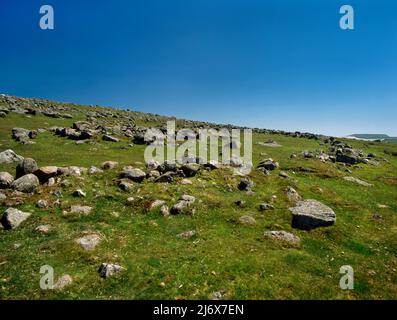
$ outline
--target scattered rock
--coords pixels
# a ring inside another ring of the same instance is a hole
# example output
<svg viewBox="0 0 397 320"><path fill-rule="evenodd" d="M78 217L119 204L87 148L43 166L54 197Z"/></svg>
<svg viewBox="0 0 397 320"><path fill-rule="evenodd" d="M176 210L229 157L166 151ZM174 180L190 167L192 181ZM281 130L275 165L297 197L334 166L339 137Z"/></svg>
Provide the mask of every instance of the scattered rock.
<svg viewBox="0 0 397 320"><path fill-rule="evenodd" d="M180 182L181 185L192 185L193 183L191 180L187 179L182 179Z"/></svg>
<svg viewBox="0 0 397 320"><path fill-rule="evenodd" d="M293 188L290 186L288 186L287 189L286 194L287 192L287 197L292 201L299 201L301 198L297 191Z"/></svg>
<svg viewBox="0 0 397 320"><path fill-rule="evenodd" d="M149 207L151 211L152 210L155 209L155 208L163 206L165 203L165 201L163 200L154 200L150 205Z"/></svg>
<svg viewBox="0 0 397 320"><path fill-rule="evenodd" d="M262 160L258 165L257 168L263 168L271 171L277 169L279 166L278 162L276 162L272 159L270 158Z"/></svg>
<svg viewBox="0 0 397 320"><path fill-rule="evenodd" d="M20 224L30 217L31 213L25 212L23 212L17 209L13 208L9 208L7 209L6 209L2 217L1 222L4 228L7 229L13 229L17 228Z"/></svg>
<svg viewBox="0 0 397 320"><path fill-rule="evenodd" d="M336 220L336 216L333 210L327 206L316 200L304 200L297 203L295 207L288 208L293 213L292 227L304 230L310 230L318 227L329 226L334 224Z"/></svg>
<svg viewBox="0 0 397 320"><path fill-rule="evenodd" d="M98 271L101 277L103 278L107 278L116 274L127 269L119 265L107 263L102 263Z"/></svg>
<svg viewBox="0 0 397 320"><path fill-rule="evenodd" d="M21 156L16 154L13 150L9 149L2 152L0 152L0 164L5 163L9 163L23 161L24 158Z"/></svg>
<svg viewBox="0 0 397 320"><path fill-rule="evenodd" d="M374 214L372 217L372 220L379 221L384 221L384 217L382 215L378 214Z"/></svg>
<svg viewBox="0 0 397 320"><path fill-rule="evenodd" d="M109 135L104 135L102 138L102 140L112 142L119 142L119 139Z"/></svg>
<svg viewBox="0 0 397 320"><path fill-rule="evenodd" d="M71 209L70 213L73 213L87 215L91 212L92 208L93 207L88 206L75 205L71 206Z"/></svg>
<svg viewBox="0 0 397 320"><path fill-rule="evenodd" d="M256 221L252 216L246 215L239 217L239 222L243 224L248 224L253 225L251 224L256 224Z"/></svg>
<svg viewBox="0 0 397 320"><path fill-rule="evenodd" d="M163 174L159 177L155 179L155 182L158 183L172 183L174 180L174 176L176 176L176 173L171 171Z"/></svg>
<svg viewBox="0 0 397 320"><path fill-rule="evenodd" d="M122 172L121 171L120 178L124 178L129 179L135 182L142 182L146 176L146 173L140 169L130 168L127 169Z"/></svg>
<svg viewBox="0 0 397 320"><path fill-rule="evenodd" d="M367 182L351 176L347 176L343 178L345 180L351 182L353 182L362 186L369 187L373 186L374 185Z"/></svg>
<svg viewBox="0 0 397 320"><path fill-rule="evenodd" d="M128 181L124 180L121 180L118 185L121 190L126 191L130 191L132 189L133 185L132 183L127 180Z"/></svg>
<svg viewBox="0 0 397 320"><path fill-rule="evenodd" d="M13 181L11 188L18 191L26 193L30 193L34 192L39 185L39 180L36 175L32 174L27 174Z"/></svg>
<svg viewBox="0 0 397 320"><path fill-rule="evenodd" d="M103 170L94 166L91 166L88 170L88 174L92 174L103 173Z"/></svg>
<svg viewBox="0 0 397 320"><path fill-rule="evenodd" d="M41 182L43 183L48 181L51 177L54 177L58 175L58 167L54 166L46 166L38 169L34 172L34 175L37 176L40 181Z"/></svg>
<svg viewBox="0 0 397 320"><path fill-rule="evenodd" d="M79 244L80 246L86 250L90 251L95 249L96 246L100 243L101 239L101 237L97 234L89 234L75 240L75 242Z"/></svg>
<svg viewBox="0 0 397 320"><path fill-rule="evenodd" d="M262 211L270 210L274 210L274 206L270 204L266 203L261 203L259 206L259 210Z"/></svg>
<svg viewBox="0 0 397 320"><path fill-rule="evenodd" d="M48 233L52 230L52 226L47 224L43 224L45 225L40 225L35 228L35 231L42 233L48 234L46 233Z"/></svg>
<svg viewBox="0 0 397 320"><path fill-rule="evenodd" d="M272 238L283 241L293 244L299 244L300 242L300 238L297 236L291 233L284 231L266 231L268 232L264 232L264 236L267 237Z"/></svg>
<svg viewBox="0 0 397 320"><path fill-rule="evenodd" d="M169 208L167 205L163 205L162 207L161 205L160 212L163 216L169 216L170 213Z"/></svg>
<svg viewBox="0 0 397 320"><path fill-rule="evenodd" d="M78 189L74 191L72 195L75 197L86 197L86 193L82 190L80 189Z"/></svg>
<svg viewBox="0 0 397 320"><path fill-rule="evenodd" d="M13 180L14 182L14 177L10 174L7 172L0 172L0 189L6 189L11 187Z"/></svg>
<svg viewBox="0 0 397 320"><path fill-rule="evenodd" d="M238 189L242 191L247 191L252 189L255 185L255 183L249 179L247 178L242 178L240 181L239 186L238 184Z"/></svg>
<svg viewBox="0 0 397 320"><path fill-rule="evenodd" d="M38 200L38 202L36 204L37 207L42 209L47 207L48 205L47 201L45 200Z"/></svg>
<svg viewBox="0 0 397 320"><path fill-rule="evenodd" d="M118 167L119 163L115 161L106 161L104 162L103 162L101 166L102 168L102 169L106 170L110 170L115 168Z"/></svg>
<svg viewBox="0 0 397 320"><path fill-rule="evenodd" d="M23 163L19 163L16 168L16 177L18 178L24 176L24 175L34 173L38 168L37 164L35 160L30 158L26 158L21 162Z"/></svg>
<svg viewBox="0 0 397 320"><path fill-rule="evenodd" d="M71 276L66 274L62 276L61 276L55 284L54 283L53 289L57 290L61 290L68 286L72 284L73 280Z"/></svg>
<svg viewBox="0 0 397 320"><path fill-rule="evenodd" d="M242 200L238 200L234 202L237 206L242 208L245 207L246 201Z"/></svg>
<svg viewBox="0 0 397 320"><path fill-rule="evenodd" d="M182 170L186 177L192 177L196 175L200 169L200 165L195 163L190 163L186 164L185 163L182 167L181 165L181 170Z"/></svg>
<svg viewBox="0 0 397 320"><path fill-rule="evenodd" d="M178 238L184 239L188 239L196 235L196 231L192 230L188 231L186 231L177 235Z"/></svg>
<svg viewBox="0 0 397 320"><path fill-rule="evenodd" d="M288 174L286 172L282 171L280 171L279 176L283 178L289 178Z"/></svg>
<svg viewBox="0 0 397 320"><path fill-rule="evenodd" d="M195 201L195 197L188 195L183 195L180 199L171 209L171 214L175 215L183 213L186 214L192 214L195 213L191 210L189 210L189 208Z"/></svg>
<svg viewBox="0 0 397 320"><path fill-rule="evenodd" d="M147 163L147 168L150 170L157 170L157 169L160 165L160 163L155 160L149 160Z"/></svg>

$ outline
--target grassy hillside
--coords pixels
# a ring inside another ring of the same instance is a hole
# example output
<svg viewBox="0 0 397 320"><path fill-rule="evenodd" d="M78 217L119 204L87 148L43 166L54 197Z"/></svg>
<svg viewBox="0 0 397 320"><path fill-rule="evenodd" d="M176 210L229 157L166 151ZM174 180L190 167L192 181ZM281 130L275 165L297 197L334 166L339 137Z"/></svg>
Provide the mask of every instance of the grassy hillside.
<svg viewBox="0 0 397 320"><path fill-rule="evenodd" d="M323 140L300 138L279 134L255 133L253 141L253 160L255 166L263 158L273 158L281 165L268 176L254 169L248 177L256 183L252 193L238 190L239 178L228 168L210 171L202 170L191 179L192 185L155 183L145 180L141 183L134 183L130 191L121 191L116 182L123 166L129 165L146 170L143 157L144 145L131 145L131 138L119 136L120 142L101 141L100 136L92 138L90 143L80 144L47 131L39 134L32 144L22 144L11 139L11 129L15 127L34 129L56 126L68 127L78 120L85 120L88 107L63 105L73 115L73 119L55 119L39 114L35 116L10 112L5 118L0 118L0 151L11 149L20 155L35 159L39 166L100 166L103 161L111 160L120 162L118 168L93 175L84 174L80 177L66 177L71 184L65 187L58 183L50 187L41 185L33 195L18 195L21 201L12 206L33 215L15 230L0 230L0 299L211 299L217 291L223 299L395 299L397 295L397 146L380 142L346 141L354 147L376 155L379 164L359 164L350 166L299 156L303 150L328 150ZM337 217L335 225L308 231L291 228L291 214L288 208L294 205L284 192L289 185L295 188L302 198L319 200L334 210ZM196 196L195 215L161 215L159 208L148 210L150 200L165 200L170 207L184 194ZM52 265L56 278L68 273L73 279L73 283L62 290L41 290L39 286L41 265ZM355 290L342 291L339 286L339 268L344 265L351 265L355 272ZM285 230L300 237L301 245L292 245L263 237L263 233L270 230ZM82 235L93 232L101 235L102 241L93 251L86 251L74 241ZM117 263L127 269L114 277L103 279L97 274L98 266L104 262ZM134 113L134 125L150 127L164 125L167 118ZM84 216L67 214L73 204L93 206L91 214ZM366 187L343 180L348 175L367 181L374 186ZM257 221L252 225L240 224L239 216L250 215ZM15 175L16 163L0 164L2 170ZM36 226L49 224L54 228L48 233L36 232ZM197 231L190 239L181 239L176 235L189 230ZM262 212L257 208L264 202L273 204L274 210ZM75 198L72 194L79 187L88 194L83 198ZM272 147L256 144L271 139L282 147ZM35 205L41 198L51 204L42 210ZM55 191L61 191L60 204L55 204ZM115 122L117 117L105 118L100 121ZM290 178L279 177L280 170L286 172ZM129 196L139 199L131 204L127 203ZM238 200L246 201L242 208L234 203ZM12 200L12 190L3 191ZM382 215L382 220L372 219L375 214ZM8 206L3 203L0 210L4 211Z"/></svg>

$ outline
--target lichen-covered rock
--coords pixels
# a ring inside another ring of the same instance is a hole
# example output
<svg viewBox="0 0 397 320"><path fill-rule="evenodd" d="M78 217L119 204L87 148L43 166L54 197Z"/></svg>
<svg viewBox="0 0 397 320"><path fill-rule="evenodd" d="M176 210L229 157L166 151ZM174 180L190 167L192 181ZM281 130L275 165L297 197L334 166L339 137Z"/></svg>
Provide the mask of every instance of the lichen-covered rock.
<svg viewBox="0 0 397 320"><path fill-rule="evenodd" d="M7 229L13 229L17 228L20 224L30 217L31 213L27 212L23 212L17 209L13 208L9 208L7 209L6 209L2 217L1 222L4 228Z"/></svg>
<svg viewBox="0 0 397 320"><path fill-rule="evenodd" d="M125 270L125 268L121 266L116 264L106 263L102 263L98 271L101 277L103 278L107 278L112 276L120 272Z"/></svg>
<svg viewBox="0 0 397 320"><path fill-rule="evenodd" d="M38 168L37 164L35 160L30 158L26 158L21 162L23 163L19 163L16 168L16 177L18 178L24 176L24 175L34 173Z"/></svg>
<svg viewBox="0 0 397 320"><path fill-rule="evenodd" d="M13 181L11 188L18 191L26 193L30 193L34 192L39 185L39 180L36 175L32 174L27 174Z"/></svg>
<svg viewBox="0 0 397 320"><path fill-rule="evenodd" d="M264 236L267 237L283 241L293 244L299 244L300 242L300 238L297 236L291 233L284 231L266 231L268 232L264 232Z"/></svg>
<svg viewBox="0 0 397 320"><path fill-rule="evenodd" d="M13 150L9 149L2 152L0 152L0 164L5 163L9 163L22 161L24 158L21 156L16 154Z"/></svg>
<svg viewBox="0 0 397 320"><path fill-rule="evenodd" d="M319 227L329 226L334 224L336 220L336 215L332 209L318 201L309 199L310 200L299 201L294 207L288 208L292 212L293 218L292 223L292 227L304 230L310 230Z"/></svg>
<svg viewBox="0 0 397 320"><path fill-rule="evenodd" d="M7 172L0 172L0 189L5 189L10 188L13 181L14 181L14 177L10 174Z"/></svg>

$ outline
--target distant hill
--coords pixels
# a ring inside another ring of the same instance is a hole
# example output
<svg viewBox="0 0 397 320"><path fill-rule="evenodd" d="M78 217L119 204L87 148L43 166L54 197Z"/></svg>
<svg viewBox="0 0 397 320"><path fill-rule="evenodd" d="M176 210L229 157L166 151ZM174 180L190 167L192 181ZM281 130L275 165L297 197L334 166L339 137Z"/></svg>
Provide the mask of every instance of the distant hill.
<svg viewBox="0 0 397 320"><path fill-rule="evenodd" d="M349 138L365 140L382 140L389 141L397 143L397 137L391 137L386 134L353 134L347 137Z"/></svg>

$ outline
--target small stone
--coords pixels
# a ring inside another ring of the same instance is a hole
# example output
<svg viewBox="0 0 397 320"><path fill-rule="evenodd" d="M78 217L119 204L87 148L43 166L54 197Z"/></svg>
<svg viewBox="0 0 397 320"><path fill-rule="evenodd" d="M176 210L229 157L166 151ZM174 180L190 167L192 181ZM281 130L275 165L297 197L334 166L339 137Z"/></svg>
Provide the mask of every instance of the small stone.
<svg viewBox="0 0 397 320"><path fill-rule="evenodd" d="M351 182L353 182L357 184L365 187L370 187L374 185L362 180L351 176L346 176L348 177L344 177L344 180Z"/></svg>
<svg viewBox="0 0 397 320"><path fill-rule="evenodd" d="M297 191L293 188L289 186L288 188L287 186L287 192L286 190L287 196L291 201L297 201L301 199L301 198Z"/></svg>
<svg viewBox="0 0 397 320"><path fill-rule="evenodd" d="M66 275L61 276L58 280L54 285L53 289L57 290L61 290L68 286L72 284L73 280L71 276L66 274Z"/></svg>
<svg viewBox="0 0 397 320"><path fill-rule="evenodd" d="M74 197L86 197L86 193L82 190L80 189L78 189L74 191L73 194Z"/></svg>
<svg viewBox="0 0 397 320"><path fill-rule="evenodd" d="M35 231L42 233L48 234L46 233L48 233L52 230L52 226L47 224L45 225L40 225L35 228Z"/></svg>
<svg viewBox="0 0 397 320"><path fill-rule="evenodd" d="M133 184L127 181L123 180L121 181L120 181L118 185L120 189L124 191L128 191L132 189L133 188Z"/></svg>
<svg viewBox="0 0 397 320"><path fill-rule="evenodd" d="M187 179L182 179L180 182L181 185L192 185L193 183L191 180Z"/></svg>
<svg viewBox="0 0 397 320"><path fill-rule="evenodd" d="M264 233L264 236L267 237L273 238L284 241L294 244L299 244L300 242L300 238L293 234L285 231L268 231Z"/></svg>
<svg viewBox="0 0 397 320"><path fill-rule="evenodd" d="M167 205L163 205L162 207L161 205L160 212L163 216L169 216L170 213L169 208Z"/></svg>
<svg viewBox="0 0 397 320"><path fill-rule="evenodd" d="M251 225L256 224L256 221L252 216L246 215L239 217L239 222L243 224L249 224Z"/></svg>
<svg viewBox="0 0 397 320"><path fill-rule="evenodd" d="M238 189L242 191L247 191L252 189L255 185L256 184L249 179L245 178L243 178L242 180L241 178L239 185L238 184Z"/></svg>
<svg viewBox="0 0 397 320"><path fill-rule="evenodd" d="M87 206L74 205L70 207L72 208L71 209L70 213L73 213L87 215L91 212L92 208L93 207Z"/></svg>
<svg viewBox="0 0 397 320"><path fill-rule="evenodd" d="M245 207L246 201L242 200L238 200L234 202L237 206L242 208Z"/></svg>
<svg viewBox="0 0 397 320"><path fill-rule="evenodd" d="M103 278L107 278L116 274L127 269L119 265L107 263L102 263L98 271L101 277Z"/></svg>
<svg viewBox="0 0 397 320"><path fill-rule="evenodd" d="M55 184L55 178L52 177L48 179L47 186L50 187L54 186Z"/></svg>
<svg viewBox="0 0 397 320"><path fill-rule="evenodd" d="M103 162L101 167L102 167L103 170L110 170L115 168L118 167L119 163L115 161L107 161Z"/></svg>
<svg viewBox="0 0 397 320"><path fill-rule="evenodd" d="M88 251L94 250L96 246L100 243L101 239L101 238L99 235L95 234L89 234L75 240L81 247Z"/></svg>
<svg viewBox="0 0 397 320"><path fill-rule="evenodd" d="M42 209L47 207L48 205L47 201L45 200L38 200L38 202L36 204L37 207Z"/></svg>
<svg viewBox="0 0 397 320"><path fill-rule="evenodd" d="M259 206L259 210L262 211L270 210L274 210L274 206L270 204L266 203L261 203Z"/></svg>
<svg viewBox="0 0 397 320"><path fill-rule="evenodd" d="M119 139L115 137L108 135L104 135L102 138L103 141L115 142L119 142Z"/></svg>
<svg viewBox="0 0 397 320"><path fill-rule="evenodd" d="M92 167L89 167L88 172L88 174L92 174L103 173L103 170L94 166L90 166Z"/></svg>
<svg viewBox="0 0 397 320"><path fill-rule="evenodd" d="M196 231L192 230L191 230L189 231L188 231L178 234L177 237L183 239L188 239L196 235Z"/></svg>
<svg viewBox="0 0 397 320"><path fill-rule="evenodd" d="M288 174L286 172L282 171L280 171L279 176L283 178L289 178Z"/></svg>
<svg viewBox="0 0 397 320"><path fill-rule="evenodd" d="M152 210L158 207L160 207L164 205L165 203L165 201L161 200L154 200L150 205L150 210Z"/></svg>

